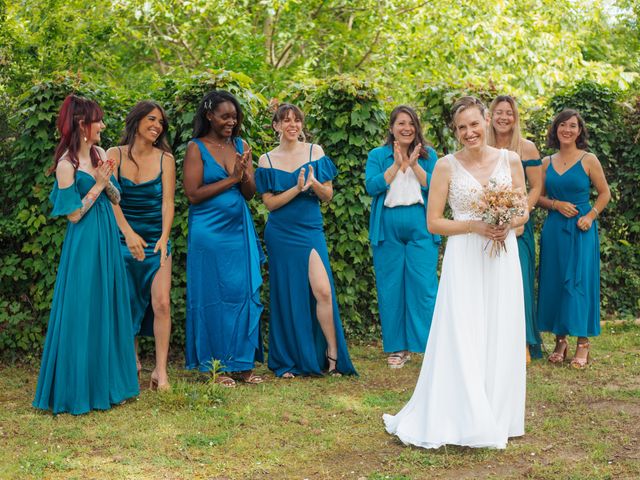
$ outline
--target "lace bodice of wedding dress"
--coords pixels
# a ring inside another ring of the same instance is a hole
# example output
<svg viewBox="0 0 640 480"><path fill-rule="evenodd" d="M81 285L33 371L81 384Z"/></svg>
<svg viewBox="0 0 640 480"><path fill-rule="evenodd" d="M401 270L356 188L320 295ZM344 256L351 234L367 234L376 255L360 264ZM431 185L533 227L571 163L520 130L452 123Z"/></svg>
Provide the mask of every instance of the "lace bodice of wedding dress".
<svg viewBox="0 0 640 480"><path fill-rule="evenodd" d="M481 220L480 216L475 210L473 205L479 198L483 187L469 171L457 160L453 154L449 154L445 158L451 166L452 171L449 186L448 202L452 210L454 219L463 221L470 220ZM502 148L497 164L489 179L493 179L499 184L512 185L511 174L508 159L508 151Z"/></svg>

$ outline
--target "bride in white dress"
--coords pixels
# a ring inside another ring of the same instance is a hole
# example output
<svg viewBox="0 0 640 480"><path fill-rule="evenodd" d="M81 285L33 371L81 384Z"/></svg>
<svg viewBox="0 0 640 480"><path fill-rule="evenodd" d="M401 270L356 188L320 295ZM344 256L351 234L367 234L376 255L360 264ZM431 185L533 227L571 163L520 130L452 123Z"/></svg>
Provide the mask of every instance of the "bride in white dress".
<svg viewBox="0 0 640 480"><path fill-rule="evenodd" d="M437 162L430 184L427 218L430 232L448 236L431 329L419 378L412 398L398 414L383 416L387 431L398 436L402 442L426 448L437 448L446 444L474 447L505 448L509 437L524 435L525 380L526 370L524 300L515 229L527 221L529 214L513 219L510 226L500 228L482 222L471 206L484 185L494 178L499 184L511 184L525 192L524 173L517 153L486 146L487 115L484 105L473 97L463 97L453 106L452 113L455 134L464 148L453 155L447 155ZM486 245L489 240L504 240L508 251L492 258ZM453 213L453 220L443 217L447 200Z"/></svg>

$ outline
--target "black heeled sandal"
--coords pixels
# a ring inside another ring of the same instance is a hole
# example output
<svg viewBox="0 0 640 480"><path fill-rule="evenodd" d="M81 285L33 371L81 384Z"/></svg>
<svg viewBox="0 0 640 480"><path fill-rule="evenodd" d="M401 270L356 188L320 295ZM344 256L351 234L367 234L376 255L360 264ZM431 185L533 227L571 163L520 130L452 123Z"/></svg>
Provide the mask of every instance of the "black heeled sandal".
<svg viewBox="0 0 640 480"><path fill-rule="evenodd" d="M329 355L327 350L326 354L327 364L331 361L335 363L335 367L332 369L327 370L326 375L333 377L341 377L342 375L337 369L337 359L330 356Z"/></svg>

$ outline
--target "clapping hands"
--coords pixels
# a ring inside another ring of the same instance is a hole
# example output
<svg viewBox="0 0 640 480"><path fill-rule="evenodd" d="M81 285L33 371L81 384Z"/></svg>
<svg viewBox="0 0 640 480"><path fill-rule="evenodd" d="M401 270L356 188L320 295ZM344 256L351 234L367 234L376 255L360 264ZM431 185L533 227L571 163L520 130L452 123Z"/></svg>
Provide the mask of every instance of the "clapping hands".
<svg viewBox="0 0 640 480"><path fill-rule="evenodd" d="M111 175L112 175L115 167L115 162L112 158L104 161L100 161L95 171L96 178L96 182L99 186L104 187L109 183Z"/></svg>
<svg viewBox="0 0 640 480"><path fill-rule="evenodd" d="M314 173L313 166L309 164L309 172L305 182L305 176L306 170L303 166L300 171L298 178L297 185L299 192L303 192L311 188L318 183L317 179L315 178Z"/></svg>
<svg viewBox="0 0 640 480"><path fill-rule="evenodd" d="M412 168L416 165L419 158L422 147L422 144L417 144L408 157L406 153L402 151L399 142L395 141L394 144L394 162L399 169L405 171L407 167Z"/></svg>
<svg viewBox="0 0 640 480"><path fill-rule="evenodd" d="M241 154L236 152L236 159L232 176L237 179L238 182L242 182L244 179L248 177L248 169L252 159L252 154L251 147Z"/></svg>

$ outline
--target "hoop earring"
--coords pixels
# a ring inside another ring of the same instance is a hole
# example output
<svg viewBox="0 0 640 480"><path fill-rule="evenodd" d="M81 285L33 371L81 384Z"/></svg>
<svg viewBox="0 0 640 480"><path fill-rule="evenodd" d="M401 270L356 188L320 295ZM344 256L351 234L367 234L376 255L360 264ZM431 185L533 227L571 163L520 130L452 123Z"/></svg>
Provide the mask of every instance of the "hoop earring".
<svg viewBox="0 0 640 480"><path fill-rule="evenodd" d="M304 131L301 130L300 134L297 139L303 143L307 142L306 141L306 137Z"/></svg>

